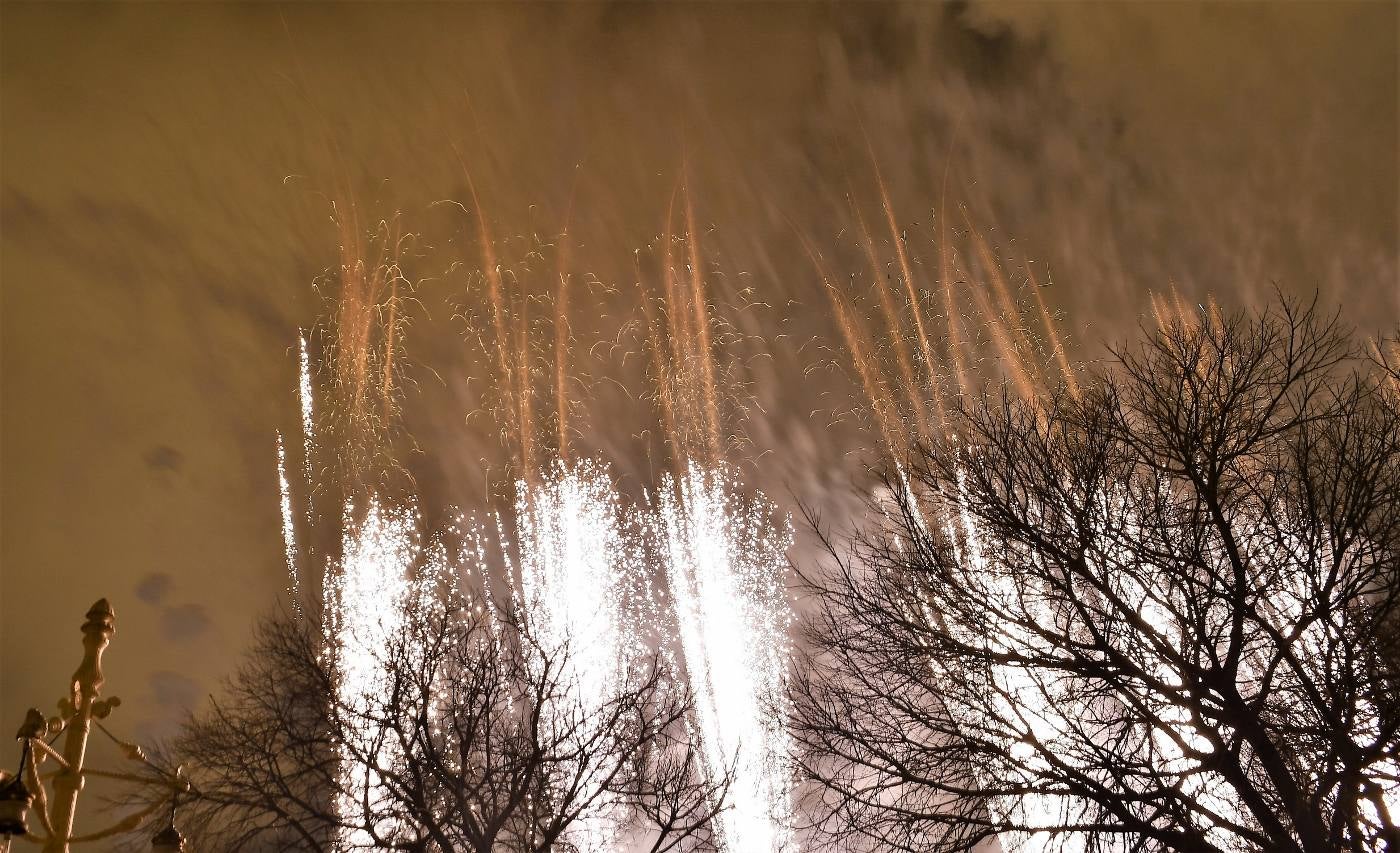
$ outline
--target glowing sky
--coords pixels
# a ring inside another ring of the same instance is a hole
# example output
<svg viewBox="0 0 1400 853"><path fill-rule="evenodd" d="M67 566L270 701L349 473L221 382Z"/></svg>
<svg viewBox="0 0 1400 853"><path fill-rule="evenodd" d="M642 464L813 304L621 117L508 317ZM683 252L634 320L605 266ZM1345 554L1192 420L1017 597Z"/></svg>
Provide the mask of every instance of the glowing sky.
<svg viewBox="0 0 1400 853"><path fill-rule="evenodd" d="M297 335L321 310L310 281L337 256L324 195L343 179L376 211L402 207L445 253L457 237L441 199L467 199L459 153L504 235L553 230L568 217L586 252L575 263L606 281L630 281L631 251L655 235L683 161L714 253L773 307L793 336L829 335L823 303L788 222L820 239L837 232L843 194L869 192L867 136L904 215L925 221L952 152L954 190L1055 275L1051 298L1084 352L1127 329L1147 307L1147 291L1176 282L1187 292L1251 301L1276 280L1290 291L1319 288L1369 331L1400 321L1397 257L1397 6L1386 3L1015 5L952 7L705 6L455 7L432 5L132 7L4 4L0 29L0 357L0 731L13 731L28 704L49 708L80 654L77 627L92 600L110 597L119 626L108 656L108 688L123 697L122 731L160 733L234 665L251 621L284 586L275 433L298 436ZM744 426L755 453L777 448L747 471L770 495L821 498L846 477L841 434L810 411L834 408L800 372L807 355L782 350L748 376L769 415ZM414 461L426 508L479 495L496 446L488 423L462 417L480 398L458 326L454 335L425 332L413 357L444 375L407 414L429 455ZM628 425L598 438L594 450L640 468ZM459 282L423 293L434 318L449 317ZM600 390L594 412L626 408Z"/></svg>

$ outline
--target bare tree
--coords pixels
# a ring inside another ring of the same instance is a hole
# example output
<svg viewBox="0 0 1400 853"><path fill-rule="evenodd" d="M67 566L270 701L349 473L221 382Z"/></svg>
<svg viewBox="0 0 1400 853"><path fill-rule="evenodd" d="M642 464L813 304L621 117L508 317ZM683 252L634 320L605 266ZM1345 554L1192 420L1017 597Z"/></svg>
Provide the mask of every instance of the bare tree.
<svg viewBox="0 0 1400 853"><path fill-rule="evenodd" d="M638 665L602 703L584 703L573 690L570 650L543 647L514 611L449 598L449 603L416 601L401 606L393 633L371 654L372 683L355 692L340 683L342 664L314 620L282 616L265 621L245 664L209 713L191 722L173 752L184 762L195 788L181 818L202 849L252 850L575 851L581 822L602 819L664 851L711 850L710 822L724 806L729 779L709 779L694 763L685 733L691 701L654 656Z"/></svg>
<svg viewBox="0 0 1400 853"><path fill-rule="evenodd" d="M948 437L892 471L877 507L885 519L842 541L826 535L832 566L806 577L821 606L807 624L809 650L791 686L792 724L813 832L834 846L913 851L967 851L994 838L1010 849L1318 851L1400 849L1400 715L1394 659L1383 654L1400 590L1400 405L1346 333L1312 306L1283 301L1263 313L1223 316L1215 309L1150 332L1139 346L1122 349L1081 393L1053 392L1034 402L990 396L966 406Z"/></svg>

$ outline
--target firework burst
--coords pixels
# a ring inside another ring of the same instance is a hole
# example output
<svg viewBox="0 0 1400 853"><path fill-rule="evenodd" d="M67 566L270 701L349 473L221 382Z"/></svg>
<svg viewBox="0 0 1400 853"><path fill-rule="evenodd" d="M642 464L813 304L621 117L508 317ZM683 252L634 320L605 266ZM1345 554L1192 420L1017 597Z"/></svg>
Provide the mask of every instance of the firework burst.
<svg viewBox="0 0 1400 853"><path fill-rule="evenodd" d="M386 700L383 661L384 649L396 638L401 627L396 618L403 613L412 592L412 569L422 552L417 513L411 508L392 508L371 497L358 521L354 505L347 505L343 520L344 538L342 563L326 582L323 627L336 674L337 708L361 722L353 728L358 737L343 746L342 790L346 792L339 808L344 815L381 812L388 796L378 768L394 763L393 745L384 741L382 706ZM340 843L347 849L375 848L374 838L393 838L398 828L389 819L376 826L342 833Z"/></svg>
<svg viewBox="0 0 1400 853"><path fill-rule="evenodd" d="M731 809L720 816L719 835L726 851L786 851L792 849L790 779L785 766L789 745L781 705L789 655L790 609L784 593L783 576L792 533L786 519L778 520L762 499L746 500L724 470L691 465L684 475L668 481L660 494L659 519L680 642L697 707L696 727L707 766L714 776L734 766Z"/></svg>
<svg viewBox="0 0 1400 853"><path fill-rule="evenodd" d="M570 707L553 711L598 713L642 671L649 655L637 600L645 572L636 532L623 526L624 511L607 471L594 464L582 462L567 466L561 463L549 476L538 478L533 486L520 482L516 508L520 598L532 631L546 650L564 650L565 671L562 677ZM581 851L612 850L619 842L625 816L616 802L604 795L570 827L569 841ZM602 788L603 779L585 778L579 782L588 790ZM595 732L581 731L576 734L581 743L595 739Z"/></svg>
<svg viewBox="0 0 1400 853"><path fill-rule="evenodd" d="M476 538L476 551L448 559L446 547L424 548L414 496L390 498L381 486L398 413L397 370L405 281L396 261L407 239L393 222L380 228L368 244L344 232L340 284L325 355L331 394L320 424L315 419L312 364L304 340L299 350L299 392L307 508L301 517L294 511L287 448L278 438L278 475L291 593L303 596L305 568L315 555L297 545L297 525L312 526L313 453L334 451L338 458L319 469L338 481L322 492L343 494L337 555L326 559L320 599L328 656L335 662L337 702L364 718L363 741L376 739L372 710L384 677L376 655L400 627L392 623L393 604L422 593L424 565L437 558L441 576L506 574L508 600L541 648L566 659L560 709L541 709L545 723L604 706L642 674L657 654L688 679L698 710L688 725L708 779L732 781L716 833L723 850L762 853L794 850L787 741L780 707L788 662L789 607L784 580L791 525L763 496L746 492L723 459L727 445L717 351L726 345L718 334L689 196L681 208L687 234L664 237L659 300L642 288L654 396L674 467L640 507L625 499L607 463L569 452L571 429L569 279L561 264L550 292L528 293L528 276L502 267L485 224L478 222L484 265L480 278L487 313L472 327L488 351L503 442L513 459L513 499ZM565 836L580 851L624 850L629 814L614 797L594 795ZM373 800L381 787L374 767L357 766L364 744L346 745L347 787ZM341 838L346 847L366 847L368 835L363 830ZM383 825L369 834L390 838L396 828ZM581 779L583 789L600 790L603 780ZM553 403L553 430L540 429ZM529 307L552 304L554 317ZM340 221L353 225L353 206Z"/></svg>

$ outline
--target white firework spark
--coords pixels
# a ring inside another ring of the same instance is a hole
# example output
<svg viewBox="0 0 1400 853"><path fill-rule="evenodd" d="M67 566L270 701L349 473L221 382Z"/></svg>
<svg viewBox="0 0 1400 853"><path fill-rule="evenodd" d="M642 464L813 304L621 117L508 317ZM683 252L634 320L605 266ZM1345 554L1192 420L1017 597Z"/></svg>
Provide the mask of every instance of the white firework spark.
<svg viewBox="0 0 1400 853"><path fill-rule="evenodd" d="M298 545L291 487L287 472L288 467L285 440L280 430L276 432L278 481L284 552L288 573L288 590L294 612L302 617L302 587ZM308 526L312 523L310 495L313 491L312 470L312 457L314 444L313 393L309 355L304 334L299 334L299 367L298 396L303 455L302 471L306 497L305 515Z"/></svg>
<svg viewBox="0 0 1400 853"><path fill-rule="evenodd" d="M465 571L490 576L486 539L494 537L506 562L513 598L544 650L566 650L567 712L602 707L624 690L657 650L671 659L679 646L697 701L693 731L712 777L736 770L717 830L726 851L785 853L792 849L790 781L783 769L789 743L776 707L782 698L788 655L789 608L783 583L791 526L762 499L746 499L726 472L692 465L683 476L668 478L658 506L648 510L623 501L606 466L590 461L561 462L531 482L518 483L514 550L498 516L491 535L478 529L461 552L448 554L439 541L425 551L417 507L395 508L377 497L342 507L341 560L326 566L323 587L324 637L336 677L336 699L349 715L364 721L344 753L340 812L349 822L388 803L379 772L400 757L373 750L382 739L372 716L385 697L384 648L399 633L404 605L427 604L428 584L455 584ZM566 841L583 853L628 850L623 804L602 797L571 827ZM309 354L304 336L299 343L299 393L307 524L313 523L314 394ZM278 474L284 545L293 599L302 595L300 553L285 439L278 433ZM676 610L669 613L656 594L647 558L661 556ZM346 831L338 840L341 849L374 848L370 832ZM372 828L379 838L391 838L402 828L384 822ZM411 579L421 562L424 578Z"/></svg>
<svg viewBox="0 0 1400 853"><path fill-rule="evenodd" d="M372 497L361 520L356 523L353 505L347 505L343 519L343 557L340 569L325 581L326 638L335 664L337 700L352 718L359 716L363 722L358 741L348 747L359 756L344 755L343 798L338 805L342 816L356 815L366 802L375 813L387 799L374 766L393 762L396 756L376 749L375 743L385 740L372 721L384 693L383 652L400 627L399 620L408 596L414 593L409 574L421 551L416 510L388 508ZM366 849L374 846L367 831L346 832L340 840L345 849ZM391 837L396 829L388 824L375 827L379 837Z"/></svg>
<svg viewBox="0 0 1400 853"><path fill-rule="evenodd" d="M733 764L735 773L729 792L731 808L720 815L718 829L723 849L743 853L776 853L793 850L791 782L784 768L790 744L780 713L773 713L782 701L789 648L790 610L782 581L792 529L762 499L746 500L724 470L708 470L692 463L683 478L667 479L660 497L659 521L684 658L695 698L698 733L708 771L716 778Z"/></svg>
<svg viewBox="0 0 1400 853"><path fill-rule="evenodd" d="M303 442L303 474L308 487L312 482L312 464L314 444L314 399L310 363L305 334L299 334L299 403ZM310 513L310 504L308 500L308 516Z"/></svg>
<svg viewBox="0 0 1400 853"><path fill-rule="evenodd" d="M277 432L277 462L284 551L289 577L288 591L296 614L301 616L301 593L300 574L298 566L298 552L290 487L286 472L286 456L282 434Z"/></svg>
<svg viewBox="0 0 1400 853"><path fill-rule="evenodd" d="M581 462L558 466L552 474L533 485L519 484L517 507L518 540L520 548L520 592L529 624L546 649L567 654L564 678L572 707L558 711L591 715L624 689L648 651L637 614L629 609L645 571L636 533L623 528L623 508L606 469L596 464ZM616 803L602 800L571 827L569 841L581 851L601 851L617 847L623 817ZM584 789L596 788L599 780L583 780Z"/></svg>

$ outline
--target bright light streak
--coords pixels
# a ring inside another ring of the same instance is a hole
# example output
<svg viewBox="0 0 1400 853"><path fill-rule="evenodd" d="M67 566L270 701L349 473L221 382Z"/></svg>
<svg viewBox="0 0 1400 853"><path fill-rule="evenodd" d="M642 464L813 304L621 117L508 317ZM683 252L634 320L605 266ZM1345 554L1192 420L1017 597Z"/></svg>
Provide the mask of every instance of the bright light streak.
<svg viewBox="0 0 1400 853"><path fill-rule="evenodd" d="M683 478L667 478L660 496L660 534L664 537L668 575L674 601L682 649L696 703L697 727L708 772L716 778L737 758L736 774L729 792L731 808L720 816L718 829L724 850L740 853L764 853L793 850L791 782L783 767L790 745L780 712L788 657L790 612L782 579L792 535L790 525L761 499L745 499L723 470L708 470L692 463Z"/></svg>
<svg viewBox="0 0 1400 853"><path fill-rule="evenodd" d="M282 434L277 432L277 462L284 551L289 577L288 591L291 597L295 611L301 616L301 588L293 510L286 469L285 449Z"/></svg>
<svg viewBox="0 0 1400 853"><path fill-rule="evenodd" d="M360 731L354 732L347 751L359 755L342 755L344 791L337 808L344 817L356 818L367 801L372 812L381 812L388 801L377 767L386 766L397 758L385 743L377 745L382 733L370 720L384 700L383 652L399 628L405 598L413 592L409 579L410 571L421 550L416 510L388 508L372 497L361 520L356 523L354 507L348 504L343 515L343 559L339 571L326 579L326 636L338 678L336 686L339 702L351 718L361 717ZM344 833L340 841L346 849L374 848L368 832L355 831ZM381 837L391 837L396 829L387 818L374 828Z"/></svg>
<svg viewBox="0 0 1400 853"><path fill-rule="evenodd" d="M637 617L628 607L645 571L636 535L623 527L624 510L606 469L592 463L562 464L531 486L519 482L517 508L521 593L528 622L547 651L566 650L565 683L572 708L554 708L555 713L576 717L580 711L591 718L624 689L648 652ZM569 841L584 853L612 849L619 840L622 815L619 805L604 798L570 828ZM602 779L583 779L583 791L596 790ZM580 732L582 740L592 739L594 732ZM605 762L594 769L600 773L607 767Z"/></svg>
<svg viewBox="0 0 1400 853"><path fill-rule="evenodd" d="M299 336L299 400L304 453L303 462L303 470L305 481L309 486L312 482L312 463L314 447L314 399L310 364L305 335ZM310 509L308 501L308 514Z"/></svg>

